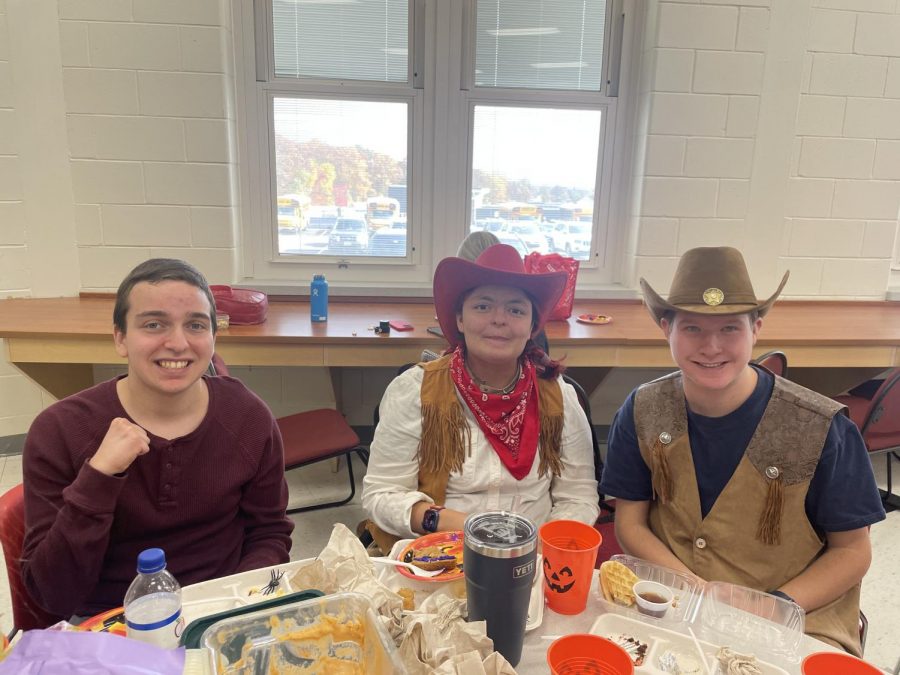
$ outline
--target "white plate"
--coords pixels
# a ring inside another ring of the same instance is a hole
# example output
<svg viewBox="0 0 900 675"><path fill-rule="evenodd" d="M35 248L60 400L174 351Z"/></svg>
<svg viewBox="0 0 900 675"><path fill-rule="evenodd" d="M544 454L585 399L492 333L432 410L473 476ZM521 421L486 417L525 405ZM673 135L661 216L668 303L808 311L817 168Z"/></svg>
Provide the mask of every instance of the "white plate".
<svg viewBox="0 0 900 675"><path fill-rule="evenodd" d="M292 589L289 578L294 570L310 562L309 560L301 560L248 571L182 587L182 605L185 618L187 624L196 619L227 610L249 605L302 589ZM278 590L275 594L263 595L257 592L269 582L272 570L285 572L280 581Z"/></svg>
<svg viewBox="0 0 900 675"><path fill-rule="evenodd" d="M659 658L668 651L679 653L698 659L697 651L692 638L688 635L613 613L599 615L589 632L608 639L620 635L628 635L648 645L647 653L643 665L635 667L635 674L664 675L667 672L658 667ZM704 641L700 641L707 663L714 673L721 672L714 657L719 647ZM788 675L787 671L760 659L757 653L757 663L763 675Z"/></svg>
<svg viewBox="0 0 900 675"><path fill-rule="evenodd" d="M540 626L542 622L544 606L544 594L543 581L541 572L542 568L541 564L542 560L540 555L537 555L535 565L535 572L528 609L528 616L525 628L526 632L530 631Z"/></svg>

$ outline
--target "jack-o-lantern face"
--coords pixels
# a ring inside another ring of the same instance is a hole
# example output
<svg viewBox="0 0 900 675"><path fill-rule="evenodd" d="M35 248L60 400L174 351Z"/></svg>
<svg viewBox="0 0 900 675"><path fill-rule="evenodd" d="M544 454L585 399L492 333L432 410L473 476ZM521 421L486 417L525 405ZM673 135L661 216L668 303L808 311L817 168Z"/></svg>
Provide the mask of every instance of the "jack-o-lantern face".
<svg viewBox="0 0 900 675"><path fill-rule="evenodd" d="M550 590L557 593L566 593L574 586L575 582L572 571L568 566L564 566L557 571L553 570L549 560L545 557L543 560L543 574Z"/></svg>

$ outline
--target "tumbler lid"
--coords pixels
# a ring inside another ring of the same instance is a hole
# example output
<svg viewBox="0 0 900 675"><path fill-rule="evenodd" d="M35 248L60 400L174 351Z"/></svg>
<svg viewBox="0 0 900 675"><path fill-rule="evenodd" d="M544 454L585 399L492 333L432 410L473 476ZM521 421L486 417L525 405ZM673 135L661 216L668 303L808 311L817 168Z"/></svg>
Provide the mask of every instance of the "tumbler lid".
<svg viewBox="0 0 900 675"><path fill-rule="evenodd" d="M491 511L470 515L466 520L464 526L464 541L467 548L484 556L496 558L513 558L530 553L536 548L537 538L537 529L531 521L520 515L504 511Z"/></svg>

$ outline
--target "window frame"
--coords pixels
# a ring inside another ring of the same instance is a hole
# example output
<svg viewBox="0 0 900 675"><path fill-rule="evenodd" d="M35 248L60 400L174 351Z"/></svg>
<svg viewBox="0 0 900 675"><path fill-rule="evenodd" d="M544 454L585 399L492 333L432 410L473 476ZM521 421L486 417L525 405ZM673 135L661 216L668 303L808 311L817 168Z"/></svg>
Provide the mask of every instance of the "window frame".
<svg viewBox="0 0 900 675"><path fill-rule="evenodd" d="M475 0L409 0L409 80L405 83L378 83L344 80L302 80L274 75L271 0L237 0L232 6L236 101L236 137L239 202L238 250L236 255L242 279L275 292L294 292L305 288L313 273L325 272L335 293L430 295L432 274L437 262L454 252L470 228L474 106L479 105L510 105L601 110L601 127L590 260L582 261L578 288L615 288L621 274L628 219L618 216L625 210L629 168L627 108L634 94L626 79L637 54L629 34L639 22L634 0L611 0L607 20L603 92L510 89L474 87L475 37ZM280 255L277 248L273 98L285 97L403 101L409 104L407 148L408 256L395 258ZM259 35L266 39L265 50L259 43ZM429 223L454 223L444 228ZM609 77L615 69L620 78Z"/></svg>

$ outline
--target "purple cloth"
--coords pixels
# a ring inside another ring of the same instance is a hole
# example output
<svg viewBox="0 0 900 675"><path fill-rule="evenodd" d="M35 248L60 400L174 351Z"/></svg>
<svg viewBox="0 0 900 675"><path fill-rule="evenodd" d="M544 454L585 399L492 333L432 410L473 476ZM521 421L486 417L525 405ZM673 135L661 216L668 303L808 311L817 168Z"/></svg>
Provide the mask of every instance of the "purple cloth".
<svg viewBox="0 0 900 675"><path fill-rule="evenodd" d="M4 661L0 663L0 675L182 675L184 668L185 652L183 648L168 650L112 634L96 632L67 632L55 630L34 630L25 632Z"/></svg>

